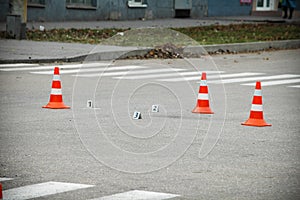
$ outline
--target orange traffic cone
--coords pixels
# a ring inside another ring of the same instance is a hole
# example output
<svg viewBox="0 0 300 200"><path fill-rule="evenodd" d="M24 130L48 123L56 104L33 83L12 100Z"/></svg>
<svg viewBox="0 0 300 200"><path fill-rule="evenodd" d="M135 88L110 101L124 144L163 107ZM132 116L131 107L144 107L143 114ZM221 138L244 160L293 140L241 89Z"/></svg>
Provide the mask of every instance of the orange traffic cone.
<svg viewBox="0 0 300 200"><path fill-rule="evenodd" d="M53 77L52 86L49 103L45 106L43 106L43 108L60 109L69 109L70 107L65 105L63 102L62 95L61 84L59 72L59 68L57 67L54 68L54 73Z"/></svg>
<svg viewBox="0 0 300 200"><path fill-rule="evenodd" d="M192 112L194 113L207 114L213 114L212 110L210 109L209 102L208 88L206 78L206 74L204 71L202 74L199 91L198 96L197 104L195 108L194 108Z"/></svg>
<svg viewBox="0 0 300 200"><path fill-rule="evenodd" d="M246 122L242 123L242 125L251 126L261 126L259 127L266 126L271 126L271 124L267 124L263 118L263 114L262 97L261 86L261 82L256 82L256 85L251 109L249 118Z"/></svg>

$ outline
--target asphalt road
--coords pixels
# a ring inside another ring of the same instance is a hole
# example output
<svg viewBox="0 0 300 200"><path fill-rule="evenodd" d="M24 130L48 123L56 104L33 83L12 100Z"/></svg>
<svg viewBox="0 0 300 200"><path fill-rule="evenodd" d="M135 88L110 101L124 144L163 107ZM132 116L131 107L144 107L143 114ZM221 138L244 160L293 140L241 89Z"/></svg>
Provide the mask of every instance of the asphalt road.
<svg viewBox="0 0 300 200"><path fill-rule="evenodd" d="M195 200L202 199L299 199L300 195L300 136L300 94L299 90L300 60L300 50L286 50L246 54L206 56L199 59L183 60L138 60L114 61L104 72L100 70L96 76L91 75L93 71L85 71L73 72L65 66L60 66L64 102L72 109L61 110L41 109L49 100L52 78L51 71L43 74L46 69L40 69L38 65L29 69L16 71L13 66L1 66L0 71L1 110L0 141L0 178L11 178L11 180L0 179L3 185L4 195L16 188L50 182L74 183L88 185L88 187L36 198L41 199L94 199L134 190L164 193L178 195L175 199ZM254 87L241 84L254 83L256 79L264 79L268 82L296 80L285 84L276 82L262 88L265 119L272 127L247 127L240 124L249 118ZM190 113L196 103L200 77L192 80L181 79L190 75L165 75L175 69L182 69L181 73L190 72L207 71L211 105L214 115L201 115ZM137 70L160 70L165 68L165 72L151 73L136 73ZM223 75L223 80L237 79L223 84L218 84L218 72ZM142 119L132 119L135 111L141 112ZM151 112L151 105L159 105L159 113ZM93 100L94 108L87 108L87 100ZM136 199L146 199L146 193L139 193ZM27 188L29 193L35 193L34 189ZM130 73L121 75L120 71L129 71ZM250 78L254 80L238 80L238 78ZM149 199L164 199L158 197Z"/></svg>

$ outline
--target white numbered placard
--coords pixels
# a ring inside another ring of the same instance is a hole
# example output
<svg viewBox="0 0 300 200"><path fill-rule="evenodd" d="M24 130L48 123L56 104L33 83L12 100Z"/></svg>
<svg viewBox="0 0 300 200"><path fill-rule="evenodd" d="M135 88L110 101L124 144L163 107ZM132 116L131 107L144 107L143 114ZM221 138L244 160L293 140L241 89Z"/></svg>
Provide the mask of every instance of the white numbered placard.
<svg viewBox="0 0 300 200"><path fill-rule="evenodd" d="M88 100L87 102L87 106L88 108L92 108L93 107L93 103L92 100Z"/></svg>
<svg viewBox="0 0 300 200"><path fill-rule="evenodd" d="M152 112L159 112L159 105L152 105Z"/></svg>
<svg viewBox="0 0 300 200"><path fill-rule="evenodd" d="M141 119L141 114L142 113L135 111L133 115L133 119Z"/></svg>

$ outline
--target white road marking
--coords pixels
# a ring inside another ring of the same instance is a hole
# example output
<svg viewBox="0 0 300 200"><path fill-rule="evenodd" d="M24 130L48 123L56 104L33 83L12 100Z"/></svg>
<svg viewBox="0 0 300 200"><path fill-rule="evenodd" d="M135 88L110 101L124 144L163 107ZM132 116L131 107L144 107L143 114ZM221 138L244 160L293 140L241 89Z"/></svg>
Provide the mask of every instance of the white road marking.
<svg viewBox="0 0 300 200"><path fill-rule="evenodd" d="M11 178L0 177L0 182L9 181L10 180L14 180Z"/></svg>
<svg viewBox="0 0 300 200"><path fill-rule="evenodd" d="M261 76L256 77L244 78L228 79L222 80L211 81L210 83L216 83L220 84L223 83L223 84L227 83L231 83L246 82L254 81L269 80L276 79L293 78L300 77L300 75L286 74L282 74L284 75L267 76Z"/></svg>
<svg viewBox="0 0 300 200"><path fill-rule="evenodd" d="M176 76L182 78L184 78L181 76L190 75L197 75L198 79L200 79L201 75L201 72L199 72L193 71L195 72L191 72L175 73L175 72L171 74L157 74L151 75L135 76L131 76L119 77L115 77L113 78L120 79L147 79L154 78L169 77ZM210 74L223 73L223 71L207 71L206 73Z"/></svg>
<svg viewBox="0 0 300 200"><path fill-rule="evenodd" d="M300 79L291 79L287 80L283 80L273 81L261 82L261 85L264 86L282 85L287 84L295 83L299 83L300 81ZM242 84L240 85L255 86L255 83L250 83L246 84Z"/></svg>
<svg viewBox="0 0 300 200"><path fill-rule="evenodd" d="M6 68L0 69L0 71L23 71L40 70L46 70L55 69L53 68L57 66L61 69L71 69L86 68L90 68L103 67L110 66L110 63L82 63L84 64L61 65L54 65L56 64L49 66L41 66L35 65L35 67L28 67L10 68Z"/></svg>
<svg viewBox="0 0 300 200"><path fill-rule="evenodd" d="M134 71L124 71L118 72L102 73L94 74L96 73L86 74L82 74L74 75L72 76L85 77L91 77L108 76L115 76L126 75L143 74L159 73L163 72L178 71L183 71L186 69L172 68L168 68L164 69L149 69Z"/></svg>
<svg viewBox="0 0 300 200"><path fill-rule="evenodd" d="M95 72L115 71L120 70L128 70L133 69L146 68L142 66L119 66L117 67L111 67L88 69L84 69L67 70L60 70L60 74L67 74L78 73ZM33 72L29 72L31 73L36 74L53 74L53 71L37 71Z"/></svg>
<svg viewBox="0 0 300 200"><path fill-rule="evenodd" d="M39 64L35 64L23 63L17 63L13 64L0 64L0 68L9 68L22 67L37 66L39 66Z"/></svg>
<svg viewBox="0 0 300 200"><path fill-rule="evenodd" d="M126 192L103 197L94 199L91 200L161 200L173 198L181 196L180 195L164 193L152 192L147 191L133 190L134 191L130 191Z"/></svg>
<svg viewBox="0 0 300 200"><path fill-rule="evenodd" d="M210 75L208 74L207 78L208 80L215 79L226 78L237 77L250 76L261 75L264 73L251 73L245 72L247 73L243 73L227 74L214 75ZM174 82L181 81L187 81L196 80L200 80L201 77L197 76L193 77L185 77L169 79L160 79L160 81Z"/></svg>
<svg viewBox="0 0 300 200"><path fill-rule="evenodd" d="M299 88L300 88L300 85L296 85L292 86L288 86L288 87Z"/></svg>
<svg viewBox="0 0 300 200"><path fill-rule="evenodd" d="M11 189L3 191L3 195L4 199L23 200L51 195L64 192L81 189L87 188L94 187L94 185L76 184L72 183L52 182L46 182L44 183L43 183L16 188Z"/></svg>

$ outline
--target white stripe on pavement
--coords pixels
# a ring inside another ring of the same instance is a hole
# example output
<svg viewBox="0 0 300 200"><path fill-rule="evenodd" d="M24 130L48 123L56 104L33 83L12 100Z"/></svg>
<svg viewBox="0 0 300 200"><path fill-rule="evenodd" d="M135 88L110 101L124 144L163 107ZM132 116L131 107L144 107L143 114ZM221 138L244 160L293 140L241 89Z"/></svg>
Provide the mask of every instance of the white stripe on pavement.
<svg viewBox="0 0 300 200"><path fill-rule="evenodd" d="M11 178L0 177L0 182L9 181L10 180L14 180Z"/></svg>
<svg viewBox="0 0 300 200"><path fill-rule="evenodd" d="M222 80L211 81L210 83L219 83L217 84L224 83L222 84L230 83L247 82L253 81L270 80L275 79L292 78L300 77L300 75L286 74L282 74L284 75L267 76L261 76L256 77L244 78L228 79Z"/></svg>
<svg viewBox="0 0 300 200"><path fill-rule="evenodd" d="M81 189L92 187L94 187L94 185L77 184L72 183L52 182L46 182L44 183L43 183L21 187L11 189L3 191L3 195L4 199L23 200L51 195L64 192Z"/></svg>
<svg viewBox="0 0 300 200"><path fill-rule="evenodd" d="M201 77L201 72L197 72L193 71L195 72L191 72L175 73L175 72L171 74L161 74L151 75L135 76L116 77L114 78L119 79L147 79L154 78L169 77L176 76L182 78L184 78L181 76L190 75L199 75L197 76L198 78L197 77L198 81ZM223 71L209 71L205 73L215 74L218 73L223 73ZM170 69L175 69L173 68L172 68Z"/></svg>
<svg viewBox="0 0 300 200"><path fill-rule="evenodd" d="M22 67L37 66L40 66L38 64L34 64L24 63L18 63L14 64L0 64L0 68L7 68Z"/></svg>
<svg viewBox="0 0 300 200"><path fill-rule="evenodd" d="M300 79L291 79L287 80L283 80L273 81L261 82L261 85L264 86L282 85L287 84L295 83L299 83L300 81ZM242 85L253 86L256 84L254 83L250 83L246 84L240 84Z"/></svg>
<svg viewBox="0 0 300 200"><path fill-rule="evenodd" d="M148 69L150 70L144 69L146 70L130 71L113 72L107 73L101 73L95 74L97 73L87 74L82 74L74 75L72 76L85 77L91 77L108 76L117 76L126 75L143 74L159 73L164 72L177 71L182 71L186 69L172 68L167 68L165 69Z"/></svg>
<svg viewBox="0 0 300 200"><path fill-rule="evenodd" d="M300 85L296 85L292 86L288 86L288 87L299 88L300 88Z"/></svg>
<svg viewBox="0 0 300 200"><path fill-rule="evenodd" d="M261 75L265 73L251 73L245 72L247 73L243 73L227 74L213 75L209 75L208 73L208 78L207 76L208 81L212 79L226 78L237 77L250 76ZM185 77L170 79L160 79L160 81L174 82L181 81L187 81L196 80L200 80L201 77L197 76L193 77Z"/></svg>
<svg viewBox="0 0 300 200"><path fill-rule="evenodd" d="M102 72L109 71L126 70L135 69L146 68L142 66L119 66L117 67L109 67L101 68L87 69L81 68L83 69L67 70L60 70L60 74L68 74L77 73L94 72ZM53 71L35 71L30 73L37 74L53 74Z"/></svg>
<svg viewBox="0 0 300 200"><path fill-rule="evenodd" d="M103 197L94 199L92 200L163 200L173 198L181 196L180 195L164 193L152 192L147 191L133 190L134 191L130 191L126 192Z"/></svg>
<svg viewBox="0 0 300 200"><path fill-rule="evenodd" d="M39 66L35 65L35 67L28 67L10 68L6 68L0 69L0 71L23 71L40 70L45 70L54 69L54 67L59 67L61 69L69 69L86 68L90 68L103 67L110 66L110 63L84 63L82 64L64 65L59 65L43 66Z"/></svg>

